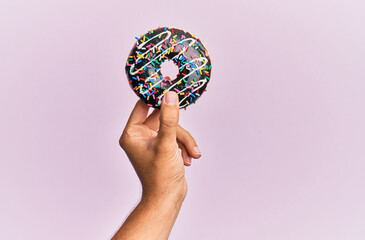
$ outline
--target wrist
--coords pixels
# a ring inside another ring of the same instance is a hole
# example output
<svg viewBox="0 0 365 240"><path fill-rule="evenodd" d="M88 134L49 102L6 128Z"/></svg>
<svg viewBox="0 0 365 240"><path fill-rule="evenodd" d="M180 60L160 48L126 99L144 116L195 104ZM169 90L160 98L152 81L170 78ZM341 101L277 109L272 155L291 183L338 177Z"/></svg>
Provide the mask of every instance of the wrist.
<svg viewBox="0 0 365 240"><path fill-rule="evenodd" d="M187 183L185 178L183 178L180 182L171 186L167 186L159 187L155 186L151 187L142 186L142 201L151 202L153 202L157 204L160 203L165 204L171 202L182 203L184 200L186 196L187 192Z"/></svg>

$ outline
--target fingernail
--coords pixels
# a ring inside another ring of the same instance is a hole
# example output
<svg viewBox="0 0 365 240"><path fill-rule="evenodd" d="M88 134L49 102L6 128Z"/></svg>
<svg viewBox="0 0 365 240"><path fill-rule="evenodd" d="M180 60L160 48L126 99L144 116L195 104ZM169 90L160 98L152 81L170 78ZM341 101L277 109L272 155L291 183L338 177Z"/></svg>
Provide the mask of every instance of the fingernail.
<svg viewBox="0 0 365 240"><path fill-rule="evenodd" d="M194 148L195 153L199 155L201 155L201 153L198 147L196 145Z"/></svg>
<svg viewBox="0 0 365 240"><path fill-rule="evenodd" d="M170 91L166 93L165 98L165 103L168 105L176 105L177 103L177 94L175 93L176 92Z"/></svg>
<svg viewBox="0 0 365 240"><path fill-rule="evenodd" d="M192 160L190 156L186 158L186 163L189 165L191 165L191 160Z"/></svg>

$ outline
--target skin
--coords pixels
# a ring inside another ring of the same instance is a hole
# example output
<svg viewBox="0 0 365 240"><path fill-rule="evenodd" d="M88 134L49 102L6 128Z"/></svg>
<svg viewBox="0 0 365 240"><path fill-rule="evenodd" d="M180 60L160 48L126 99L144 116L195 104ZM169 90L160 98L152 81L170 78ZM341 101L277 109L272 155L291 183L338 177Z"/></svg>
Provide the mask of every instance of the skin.
<svg viewBox="0 0 365 240"><path fill-rule="evenodd" d="M138 176L142 185L142 196L140 202L131 213L115 235L111 240L143 240L150 239L157 240L168 239L170 233L187 193L187 183L185 177L185 166L191 166L191 158L199 158L201 155L194 139L185 129L178 125L179 117L178 98L176 92L167 92L164 97L161 106L161 110L154 110L147 118L149 107L141 101L137 102L131 114L126 126L120 139L120 145L126 153Z"/></svg>

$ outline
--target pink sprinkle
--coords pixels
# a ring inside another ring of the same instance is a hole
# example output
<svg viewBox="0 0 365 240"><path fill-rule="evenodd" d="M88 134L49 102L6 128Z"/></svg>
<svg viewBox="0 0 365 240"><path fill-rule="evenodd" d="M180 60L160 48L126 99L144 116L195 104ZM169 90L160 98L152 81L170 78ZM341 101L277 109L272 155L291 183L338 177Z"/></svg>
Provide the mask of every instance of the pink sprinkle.
<svg viewBox="0 0 365 240"><path fill-rule="evenodd" d="M146 104L151 107L152 107L152 104Z"/></svg>
<svg viewBox="0 0 365 240"><path fill-rule="evenodd" d="M182 39L186 38L185 35L182 35L181 38Z"/></svg>
<svg viewBox="0 0 365 240"><path fill-rule="evenodd" d="M196 56L197 55L193 55L192 58L195 58Z"/></svg>
<svg viewBox="0 0 365 240"><path fill-rule="evenodd" d="M180 93L180 91L176 88L173 89L178 93Z"/></svg>
<svg viewBox="0 0 365 240"><path fill-rule="evenodd" d="M137 76L138 81L140 81L139 76Z"/></svg>
<svg viewBox="0 0 365 240"><path fill-rule="evenodd" d="M153 66L148 65L147 68L151 68Z"/></svg>

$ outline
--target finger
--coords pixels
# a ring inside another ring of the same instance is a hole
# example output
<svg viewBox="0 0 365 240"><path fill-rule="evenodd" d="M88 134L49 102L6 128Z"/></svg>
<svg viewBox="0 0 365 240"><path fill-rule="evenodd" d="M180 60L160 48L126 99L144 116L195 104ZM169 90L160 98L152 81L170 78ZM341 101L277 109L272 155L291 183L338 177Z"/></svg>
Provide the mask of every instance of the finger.
<svg viewBox="0 0 365 240"><path fill-rule="evenodd" d="M185 166L190 166L191 164L191 160L192 160L183 144L182 143L178 141L178 145L181 150L182 156L184 163Z"/></svg>
<svg viewBox="0 0 365 240"><path fill-rule="evenodd" d="M153 111L147 118L144 122L144 125L146 125L151 129L156 132L159 127L160 123L159 119L160 115L160 110L158 109L154 109Z"/></svg>
<svg viewBox="0 0 365 240"><path fill-rule="evenodd" d="M159 109L154 109L154 111L149 115L144 123L146 125L151 129L154 131L157 131L159 127L160 123L159 119L160 115L160 113ZM171 79L169 78L171 77L167 76L163 78L169 80Z"/></svg>
<svg viewBox="0 0 365 240"><path fill-rule="evenodd" d="M201 156L201 152L200 152L196 142L189 132L179 125L178 124L177 131L177 137L178 141L182 143L186 149L189 155L190 156L196 159L200 158Z"/></svg>
<svg viewBox="0 0 365 240"><path fill-rule="evenodd" d="M149 106L148 106L140 100L139 100L132 111L127 123L127 126L130 125L142 123L144 122L148 114Z"/></svg>
<svg viewBox="0 0 365 240"><path fill-rule="evenodd" d="M165 143L170 144L174 142L175 144L176 142L176 131L179 119L179 115L178 98L176 92L170 91L164 95L161 106L160 115L160 124L159 129L158 138L162 144Z"/></svg>

